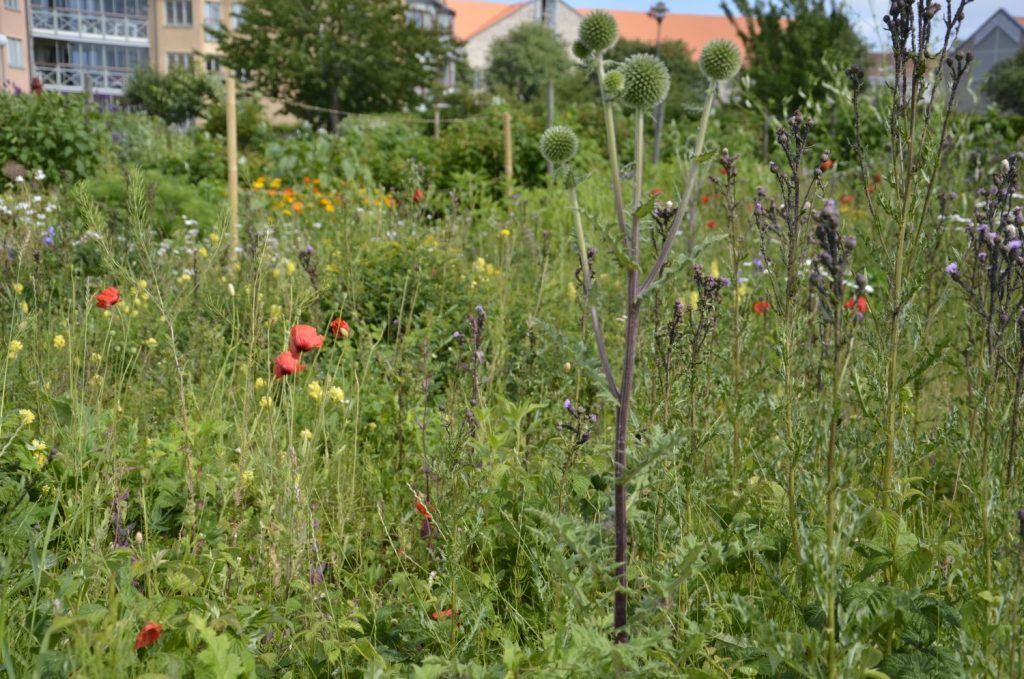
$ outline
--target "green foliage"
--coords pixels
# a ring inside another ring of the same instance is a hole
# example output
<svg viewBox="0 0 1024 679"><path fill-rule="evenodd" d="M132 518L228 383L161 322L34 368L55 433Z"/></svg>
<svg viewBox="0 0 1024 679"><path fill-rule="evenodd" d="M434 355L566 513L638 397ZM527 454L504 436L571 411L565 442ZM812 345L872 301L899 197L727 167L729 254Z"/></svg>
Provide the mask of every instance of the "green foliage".
<svg viewBox="0 0 1024 679"><path fill-rule="evenodd" d="M162 119L169 124L183 124L193 120L201 115L207 102L214 95L214 87L208 75L185 68L173 68L166 74L160 74L154 69L147 67L135 71L125 88L125 103L131 106L140 107L148 113Z"/></svg>
<svg viewBox="0 0 1024 679"><path fill-rule="evenodd" d="M224 64L247 74L258 90L283 101L288 111L319 126L335 129L342 114L332 114L309 106L357 113L391 111L412 107L422 100L419 88L437 81L443 68L454 56L454 45L437 31L419 28L408 23L401 0L331 0L301 7L276 0L253 0L243 4L237 30L219 32L218 38Z"/></svg>
<svg viewBox="0 0 1024 679"><path fill-rule="evenodd" d="M97 167L105 144L104 135L99 115L85 97L48 92L40 95L16 95L0 92L0 158L20 163L28 172L43 171L52 182L64 178L71 180L85 178Z"/></svg>
<svg viewBox="0 0 1024 679"><path fill-rule="evenodd" d="M866 53L866 47L854 28L851 20L842 6L822 0L734 0L731 4L723 1L722 8L735 26L744 45L755 95L776 115L799 109L808 98L822 98L823 84L834 72L827 64L839 64L845 67L862 61Z"/></svg>
<svg viewBox="0 0 1024 679"><path fill-rule="evenodd" d="M241 149L249 149L258 146L269 134L269 127L264 115L263 106L258 97L252 93L244 92L237 97L236 106L236 119L238 144ZM202 114L206 121L206 130L211 134L226 138L227 126L225 93L221 89L216 96L207 106Z"/></svg>
<svg viewBox="0 0 1024 679"><path fill-rule="evenodd" d="M159 118L139 114L115 113L106 115L105 120L111 140L111 154L121 167L139 167L164 174L182 177L195 184L205 180L222 180L226 178L226 147L223 137L213 136L207 128L194 127L184 130L171 128Z"/></svg>
<svg viewBox="0 0 1024 679"><path fill-rule="evenodd" d="M559 36L548 26L536 23L524 23L491 43L488 59L488 79L491 86L508 92L519 101L527 102L536 98L544 92L549 81L559 79L572 67L566 46Z"/></svg>
<svg viewBox="0 0 1024 679"><path fill-rule="evenodd" d="M1014 56L998 63L987 73L982 91L1005 111L1024 116L1024 46Z"/></svg>

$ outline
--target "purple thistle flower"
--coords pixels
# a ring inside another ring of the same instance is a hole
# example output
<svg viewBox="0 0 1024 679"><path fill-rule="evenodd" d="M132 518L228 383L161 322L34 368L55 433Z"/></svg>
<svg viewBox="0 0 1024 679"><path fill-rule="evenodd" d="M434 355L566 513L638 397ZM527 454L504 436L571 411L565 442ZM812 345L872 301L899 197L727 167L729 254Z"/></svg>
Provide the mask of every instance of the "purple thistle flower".
<svg viewBox="0 0 1024 679"><path fill-rule="evenodd" d="M1018 239L1010 240L1007 244L1006 243L1008 250L1012 251L1019 250L1022 246L1022 240Z"/></svg>
<svg viewBox="0 0 1024 679"><path fill-rule="evenodd" d="M945 272L950 275L955 276L959 275L959 270L957 262L952 262L945 267Z"/></svg>
<svg viewBox="0 0 1024 679"><path fill-rule="evenodd" d="M567 398L567 399L564 400L563 404L563 408L568 411L572 411L572 404L571 400Z"/></svg>

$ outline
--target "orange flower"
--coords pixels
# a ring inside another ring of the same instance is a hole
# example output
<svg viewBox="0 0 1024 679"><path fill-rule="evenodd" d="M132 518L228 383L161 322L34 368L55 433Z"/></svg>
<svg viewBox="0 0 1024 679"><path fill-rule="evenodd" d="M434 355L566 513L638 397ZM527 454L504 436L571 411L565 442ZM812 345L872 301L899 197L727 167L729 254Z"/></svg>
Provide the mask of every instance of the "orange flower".
<svg viewBox="0 0 1024 679"><path fill-rule="evenodd" d="M425 195L424 191L420 188L416 188L414 192L412 198L414 203L418 203L422 201Z"/></svg>
<svg viewBox="0 0 1024 679"><path fill-rule="evenodd" d="M851 205L854 201L854 195L846 194L840 197L840 203L843 205Z"/></svg>
<svg viewBox="0 0 1024 679"><path fill-rule="evenodd" d="M764 300L754 302L753 309L754 313L758 315L762 315L770 310L771 306L769 302Z"/></svg>
<svg viewBox="0 0 1024 679"><path fill-rule="evenodd" d="M350 326L344 319L337 317L330 322L329 329L333 336L347 338L350 333Z"/></svg>
<svg viewBox="0 0 1024 679"><path fill-rule="evenodd" d="M276 357L274 365L274 374L277 379L305 370L305 366L301 364L297 356L289 351L283 351Z"/></svg>
<svg viewBox="0 0 1024 679"><path fill-rule="evenodd" d="M318 334L314 327L307 325L296 325L291 328L290 335L290 350L294 352L300 352L309 351L323 346L324 337Z"/></svg>
<svg viewBox="0 0 1024 679"><path fill-rule="evenodd" d="M705 226L709 229L714 229L717 227L717 223L715 219L711 219L706 221Z"/></svg>
<svg viewBox="0 0 1024 679"><path fill-rule="evenodd" d="M162 627L159 623L153 622L146 622L136 637L135 646L135 650L139 650L151 646L158 640L162 633Z"/></svg>
<svg viewBox="0 0 1024 679"><path fill-rule="evenodd" d="M107 309L118 303L120 298L118 287L109 287L95 295L96 302L96 306L102 309Z"/></svg>
<svg viewBox="0 0 1024 679"><path fill-rule="evenodd" d="M451 618L454 614L453 610L450 608L445 610L440 611L436 611L432 613L432 617L434 620L438 620L446 618Z"/></svg>
<svg viewBox="0 0 1024 679"><path fill-rule="evenodd" d="M844 308L848 310L856 309L859 313L867 313L869 310L869 304L867 298L861 294L856 299L852 298L848 299L844 304Z"/></svg>
<svg viewBox="0 0 1024 679"><path fill-rule="evenodd" d="M827 158L820 163L819 168L822 172L828 171L834 166L834 162L831 158Z"/></svg>
<svg viewBox="0 0 1024 679"><path fill-rule="evenodd" d="M417 497L415 503L415 507L418 512L428 520L432 520L432 514L420 498Z"/></svg>

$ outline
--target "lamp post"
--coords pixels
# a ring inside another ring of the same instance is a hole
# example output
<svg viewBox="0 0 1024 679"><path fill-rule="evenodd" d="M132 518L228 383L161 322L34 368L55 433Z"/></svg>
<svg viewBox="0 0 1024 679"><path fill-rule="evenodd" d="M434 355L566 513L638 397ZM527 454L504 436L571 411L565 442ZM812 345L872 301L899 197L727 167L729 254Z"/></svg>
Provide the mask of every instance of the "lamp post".
<svg viewBox="0 0 1024 679"><path fill-rule="evenodd" d="M655 118L653 150L652 151L652 162L657 164L660 154L660 146L661 136L664 118L664 109L665 103L663 101L656 106L654 113ZM657 25L657 29L655 51L656 56L660 56L660 45L662 24L668 12L668 8L663 1L659 1L649 9L648 16L656 21Z"/></svg>
<svg viewBox="0 0 1024 679"><path fill-rule="evenodd" d="M6 90L6 68L5 64L6 54L6 49L9 41L7 36L3 34L0 34L0 91Z"/></svg>

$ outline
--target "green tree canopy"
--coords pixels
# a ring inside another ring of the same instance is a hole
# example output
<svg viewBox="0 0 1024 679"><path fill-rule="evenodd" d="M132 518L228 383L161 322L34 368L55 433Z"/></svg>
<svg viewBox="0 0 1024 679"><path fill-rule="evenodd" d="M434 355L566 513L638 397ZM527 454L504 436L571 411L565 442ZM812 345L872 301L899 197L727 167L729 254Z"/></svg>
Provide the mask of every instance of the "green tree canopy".
<svg viewBox="0 0 1024 679"><path fill-rule="evenodd" d="M214 95L214 86L206 74L198 74L187 68L173 68L165 76L148 67L136 71L128 82L125 92L125 100L128 105L142 107L147 113L161 118L169 124L181 124L200 116L208 99Z"/></svg>
<svg viewBox="0 0 1024 679"><path fill-rule="evenodd" d="M657 52L668 68L672 79L672 83L665 104L665 119L670 120L681 118L688 109L699 108L707 85L689 47L681 41L672 40L662 42ZM620 40L609 52L607 56L609 60L622 61L632 54L643 53L655 54L656 49L654 44L633 40Z"/></svg>
<svg viewBox="0 0 1024 679"><path fill-rule="evenodd" d="M402 0L249 0L242 6L237 29L217 32L224 64L245 74L259 90L282 101L288 111L315 124L335 129L340 116L317 108L362 113L402 110L420 103L438 84L441 71L453 57L455 43L440 31L417 27L407 20Z"/></svg>
<svg viewBox="0 0 1024 679"><path fill-rule="evenodd" d="M865 46L842 7L830 0L733 0L734 8L724 1L721 6L737 30L746 50L750 76L754 82L753 93L775 114L782 115L803 105L808 98L819 99L825 95L823 83L830 79L833 63L847 66L862 60L867 52Z"/></svg>
<svg viewBox="0 0 1024 679"><path fill-rule="evenodd" d="M1001 109L1024 116L1024 48L1020 48L1014 56L996 64L988 73L982 91L993 100Z"/></svg>
<svg viewBox="0 0 1024 679"><path fill-rule="evenodd" d="M530 101L543 91L548 81L557 79L573 68L566 45L552 29L540 23L528 23L520 26L492 43L489 54L489 80L492 87L505 89L520 101Z"/></svg>

